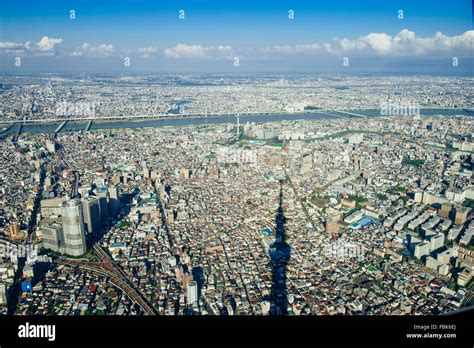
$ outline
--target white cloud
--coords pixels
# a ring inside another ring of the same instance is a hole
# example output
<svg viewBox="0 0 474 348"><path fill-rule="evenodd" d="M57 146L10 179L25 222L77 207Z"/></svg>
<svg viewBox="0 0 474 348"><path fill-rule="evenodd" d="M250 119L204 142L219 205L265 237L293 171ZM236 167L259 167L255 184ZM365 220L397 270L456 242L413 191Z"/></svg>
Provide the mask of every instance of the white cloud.
<svg viewBox="0 0 474 348"><path fill-rule="evenodd" d="M3 54L20 56L26 55L24 54L31 49L31 44L28 40L25 44L15 42L7 41L3 41L5 42L0 42L0 54Z"/></svg>
<svg viewBox="0 0 474 348"><path fill-rule="evenodd" d="M151 55L157 51L157 48L155 47L143 47L145 48L140 48L139 51L142 55L143 58L147 58L151 57Z"/></svg>
<svg viewBox="0 0 474 348"><path fill-rule="evenodd" d="M458 35L449 36L439 32L427 37L420 37L414 32L404 28L399 33L392 35L381 32L374 32L358 38L335 38L329 42L292 45L277 45L257 48L253 47L244 47L236 48L226 45L207 46L196 44L181 43L163 50L163 56L168 59L233 59L233 57L243 57L259 59L285 58L304 56L335 55L395 57L440 56L472 56L474 52L474 30L470 30ZM102 44L94 46L89 43L84 43L74 49L62 48L63 39L44 36L35 44L30 41L23 43L8 41L0 42L0 54L42 56L48 56L63 53L71 56L102 57L108 57L126 54L134 54L131 50L127 51L122 50L118 52L112 44ZM146 59L160 52L157 47L147 46L134 51Z"/></svg>
<svg viewBox="0 0 474 348"><path fill-rule="evenodd" d="M24 44L14 42L6 41L4 42L0 42L0 53L12 55L24 55L26 49L27 49Z"/></svg>
<svg viewBox="0 0 474 348"><path fill-rule="evenodd" d="M62 39L50 38L48 36L44 36L36 45L37 45L39 51L44 52L49 52L53 50L55 46L60 44L64 41Z"/></svg>
<svg viewBox="0 0 474 348"><path fill-rule="evenodd" d="M457 36L448 36L439 32L430 37L418 37L415 32L404 29L394 36L381 32L370 33L355 39L343 38L335 38L330 42L293 45L277 45L260 48L245 48L233 49L229 46L208 46L180 44L164 50L164 56L171 59L193 58L197 59L210 58L231 58L235 56L263 59L268 59L289 56L298 56L328 54L333 55L344 55L349 54L363 56L402 57L413 57L426 55L463 54L473 52L474 44L474 30L467 31Z"/></svg>
<svg viewBox="0 0 474 348"><path fill-rule="evenodd" d="M318 44L302 44L300 45L277 45L260 49L258 53L265 55L272 55L276 54L287 55L300 55L315 54L321 52L321 46Z"/></svg>
<svg viewBox="0 0 474 348"><path fill-rule="evenodd" d="M467 31L457 36L448 36L439 32L430 37L417 37L415 32L405 29L393 36L386 33L370 33L357 39L341 38L334 38L331 42L293 45L276 45L262 48L252 49L239 49L235 51L236 55L263 59L280 58L288 56L322 55L320 54L338 55L342 56L347 54L363 56L402 57L413 57L427 55L467 54L474 53L474 30Z"/></svg>
<svg viewBox="0 0 474 348"><path fill-rule="evenodd" d="M217 49L217 54L222 57L231 58L235 57L234 56L234 53L232 47L230 46L218 45L216 51ZM212 46L210 49L211 53L213 50Z"/></svg>
<svg viewBox="0 0 474 348"><path fill-rule="evenodd" d="M83 43L81 47L77 47L70 55L73 56L80 56L103 57L109 57L115 54L115 50L113 45L111 44L102 44L98 46L93 46L89 43Z"/></svg>
<svg viewBox="0 0 474 348"><path fill-rule="evenodd" d="M102 56L109 56L116 52L115 51L113 45L111 44L101 44L101 45L94 47L89 46L89 50L95 54Z"/></svg>
<svg viewBox="0 0 474 348"><path fill-rule="evenodd" d="M175 46L164 50L164 57L172 59L187 59L222 58L232 58L234 55L232 48L229 46L220 45L218 46L205 46L197 45L179 44Z"/></svg>
<svg viewBox="0 0 474 348"><path fill-rule="evenodd" d="M23 44L9 41L4 42L0 42L0 53L12 54L21 55L28 54L33 56L37 55L42 56L49 56L57 54L55 47L64 41L61 39L50 38L46 36L43 36L40 41L36 43L36 46L33 45L31 41L27 41Z"/></svg>
<svg viewBox="0 0 474 348"><path fill-rule="evenodd" d="M366 43L372 48L376 51L377 51L383 54L386 53L390 52L392 48L392 38L388 35L384 33L371 33L364 38Z"/></svg>
<svg viewBox="0 0 474 348"><path fill-rule="evenodd" d="M467 31L460 35L454 36L448 36L438 31L433 37L417 37L415 32L404 29L394 36L391 36L385 33L372 33L354 40L346 39L348 38L340 39L335 38L331 43L326 43L323 45L326 51L331 54L359 53L368 55L405 56L417 56L431 54L437 54L445 52L460 52L472 51L474 47L474 30Z"/></svg>
<svg viewBox="0 0 474 348"><path fill-rule="evenodd" d="M165 49L164 54L167 58L181 59L182 58L205 58L206 56L205 51L201 45L195 45L179 44L174 47Z"/></svg>
<svg viewBox="0 0 474 348"><path fill-rule="evenodd" d="M14 42L0 42L0 49L21 49L23 47L22 44Z"/></svg>

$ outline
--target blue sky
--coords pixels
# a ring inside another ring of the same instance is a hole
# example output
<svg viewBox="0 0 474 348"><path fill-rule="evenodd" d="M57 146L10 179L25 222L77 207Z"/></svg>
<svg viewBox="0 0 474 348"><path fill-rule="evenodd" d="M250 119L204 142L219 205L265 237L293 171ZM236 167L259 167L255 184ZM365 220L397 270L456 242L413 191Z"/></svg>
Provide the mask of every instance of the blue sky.
<svg viewBox="0 0 474 348"><path fill-rule="evenodd" d="M124 57L131 57L131 68L139 70L181 70L233 69L233 57L239 57L241 69L262 67L279 70L298 66L312 70L314 63L328 64L347 56L355 61L367 59L365 66L373 66L373 59L377 58L381 69L392 60L406 60L408 65L432 65L435 58L445 60L455 55L463 58L462 62L472 64L472 36L469 32L472 28L471 0L400 0L266 1L202 1L198 0L102 1L79 0L75 1L37 1L3 0L0 15L0 71L10 71L13 57L21 56L25 67L35 65L38 70L99 69L115 66L120 70ZM404 30L412 34L404 34L404 46L400 47L398 34ZM185 20L180 20L177 14L181 9L185 11ZM288 10L295 10L294 20L288 19ZM75 20L69 19L70 9L76 10ZM398 10L403 10L404 19L397 19ZM418 52L414 58L409 55L410 50ZM445 36L436 38L436 32L441 32ZM370 33L388 35L376 37ZM383 45L391 45L390 49Z"/></svg>

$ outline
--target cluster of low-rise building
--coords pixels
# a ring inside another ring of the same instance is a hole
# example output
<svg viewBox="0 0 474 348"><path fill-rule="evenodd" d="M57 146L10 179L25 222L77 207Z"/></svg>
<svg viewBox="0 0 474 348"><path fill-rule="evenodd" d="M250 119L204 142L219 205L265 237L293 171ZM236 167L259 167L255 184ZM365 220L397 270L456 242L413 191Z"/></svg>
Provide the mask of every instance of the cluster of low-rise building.
<svg viewBox="0 0 474 348"><path fill-rule="evenodd" d="M45 173L39 202L38 225L33 236L43 248L74 256L82 256L86 249L75 255L61 241L61 231L91 239L98 243L158 312L168 315L194 314L263 315L275 313L275 286L281 288L289 315L374 314L434 314L454 311L466 305L472 291L473 225L472 205L474 198L471 150L453 145L459 142L472 144L474 124L471 117L371 117L248 123L243 116L240 124L106 130L81 133L58 133L55 140L62 146L60 151L43 151L41 145L33 149L25 144L47 144L48 135L26 134L19 139L20 161L35 152ZM139 314L125 294L112 296L106 278L62 266L54 269L54 265L44 277L32 282L32 292L20 301L20 313L50 313L54 306L54 314L114 313ZM275 258L278 229L283 229L286 248L284 267L275 267ZM103 297L126 301L113 310L104 303ZM70 216L66 211L68 206L82 207ZM18 151L11 145L4 145L7 153ZM74 301L65 301L64 295L74 296ZM58 279L59 274L69 274L66 280ZM61 294L55 306L48 304ZM77 197L70 197L76 186Z"/></svg>
<svg viewBox="0 0 474 348"><path fill-rule="evenodd" d="M417 110L424 107L437 108L472 108L473 104L465 90L465 86L471 83L470 79L457 76L425 76L418 78L407 76L387 76L381 79L377 76L321 74L265 75L238 74L152 75L109 76L95 75L44 76L40 75L0 77L0 121L25 119L32 120L115 117L147 115L208 114L268 113L288 113L312 110L316 107L334 109L378 109L394 105L398 108L412 107ZM445 85L450 85L450 91L446 92Z"/></svg>
<svg viewBox="0 0 474 348"><path fill-rule="evenodd" d="M137 315L141 313L140 308L134 304L124 292L109 282L109 278L97 275L79 268L64 265L60 265L50 270L41 279L35 283L31 290L24 291L21 296L16 313L18 315Z"/></svg>

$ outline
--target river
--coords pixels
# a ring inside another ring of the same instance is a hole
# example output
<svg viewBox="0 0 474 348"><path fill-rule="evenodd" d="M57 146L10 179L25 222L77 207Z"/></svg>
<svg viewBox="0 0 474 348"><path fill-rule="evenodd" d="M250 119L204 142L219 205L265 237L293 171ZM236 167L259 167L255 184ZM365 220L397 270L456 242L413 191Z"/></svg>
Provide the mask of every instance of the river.
<svg viewBox="0 0 474 348"><path fill-rule="evenodd" d="M216 124L236 123L236 116L210 116L208 117L172 118L168 119L114 120L97 121L92 123L90 130L129 128L159 127ZM349 115L333 111L327 112L319 112L315 111L314 113L292 113L269 115L256 115L240 116L240 123L243 124L249 122L261 123L277 121L312 120L331 118L349 118ZM421 116L434 116L438 115L449 116L461 115L466 116L474 116L474 112L460 109L420 109ZM23 126L22 133L54 133L60 122L55 123L33 124L26 124ZM69 121L60 132L72 132L86 129L88 121L83 120L77 122ZM369 110L349 110L347 111L369 117L375 117L380 116L380 109L371 109ZM11 134L15 132L16 127L12 127L4 132L4 134Z"/></svg>

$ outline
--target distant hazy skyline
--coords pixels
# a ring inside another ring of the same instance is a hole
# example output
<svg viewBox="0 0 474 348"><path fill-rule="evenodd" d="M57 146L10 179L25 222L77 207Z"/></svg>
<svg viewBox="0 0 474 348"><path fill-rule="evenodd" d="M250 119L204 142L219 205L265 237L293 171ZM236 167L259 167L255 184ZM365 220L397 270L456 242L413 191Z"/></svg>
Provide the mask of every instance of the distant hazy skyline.
<svg viewBox="0 0 474 348"><path fill-rule="evenodd" d="M472 72L474 67L474 36L471 0L443 1L439 0L293 1L200 1L196 0L176 1L16 1L3 1L0 16L0 71L9 73L34 72L144 72L299 71L362 71L444 73ZM15 66L16 57L21 57L21 66ZM343 66L343 58L348 57L348 66ZM458 62L457 68L452 65L454 56ZM130 66L126 66L125 59L129 58ZM69 18L73 9L75 18Z"/></svg>

